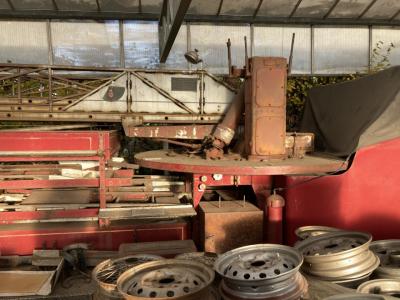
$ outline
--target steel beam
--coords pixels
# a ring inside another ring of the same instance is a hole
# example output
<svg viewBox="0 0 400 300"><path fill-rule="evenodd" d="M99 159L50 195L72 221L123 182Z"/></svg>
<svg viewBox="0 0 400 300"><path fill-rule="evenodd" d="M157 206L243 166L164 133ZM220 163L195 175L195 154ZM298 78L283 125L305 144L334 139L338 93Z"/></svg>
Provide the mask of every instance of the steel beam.
<svg viewBox="0 0 400 300"><path fill-rule="evenodd" d="M163 63L166 61L185 16L192 0L164 0L160 17L159 22L159 40L160 58L160 62Z"/></svg>
<svg viewBox="0 0 400 300"><path fill-rule="evenodd" d="M380 19L368 19L363 17L375 1L373 0L369 6L356 18L314 18L290 17L272 17L256 16L256 19L251 16L205 15L186 15L183 21L190 22L232 23L253 24L272 24L276 25L283 24L314 25L362 25L385 26L400 26L400 20ZM6 9L0 11L0 19L14 19L18 18L27 19L82 19L108 20L112 19L127 20L143 20L154 21L159 20L159 14L151 13L124 12L86 11L66 11L44 10L35 10L34 14L29 10L16 10Z"/></svg>

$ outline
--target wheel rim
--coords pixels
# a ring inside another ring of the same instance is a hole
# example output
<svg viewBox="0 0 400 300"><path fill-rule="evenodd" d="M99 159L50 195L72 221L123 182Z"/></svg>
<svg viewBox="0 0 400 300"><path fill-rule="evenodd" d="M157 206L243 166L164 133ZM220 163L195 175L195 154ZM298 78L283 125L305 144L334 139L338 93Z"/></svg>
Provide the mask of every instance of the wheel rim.
<svg viewBox="0 0 400 300"><path fill-rule="evenodd" d="M396 298L400 298L400 280L388 279L376 279L378 280L374 280L368 281L362 284L358 287L357 291L361 293L372 294L377 294L396 297Z"/></svg>
<svg viewBox="0 0 400 300"><path fill-rule="evenodd" d="M370 248L380 259L380 265L375 271L376 276L380 278L393 279L400 279L400 240L382 240L378 241L371 242Z"/></svg>
<svg viewBox="0 0 400 300"><path fill-rule="evenodd" d="M292 299L293 295L301 296L307 289L307 284L305 280L299 273L299 269L303 261L302 255L295 249L287 246L271 244L260 244L242 247L227 252L218 258L214 266L216 271L223 279L220 286L221 292L226 299L269 299L273 297L280 299Z"/></svg>
<svg viewBox="0 0 400 300"><path fill-rule="evenodd" d="M142 264L125 271L119 278L117 282L118 291L127 299L200 299L198 297L203 296L204 298L209 296L209 287L214 279L214 271L201 263L193 261L172 259L155 261Z"/></svg>
<svg viewBox="0 0 400 300"><path fill-rule="evenodd" d="M301 240L304 240L311 237L317 236L328 233L333 232L341 231L341 229L325 226L304 226L297 228L295 231L296 236Z"/></svg>
<svg viewBox="0 0 400 300"><path fill-rule="evenodd" d="M114 259L109 259L104 261L99 264L94 268L92 273L92 277L98 285L102 290L104 292L114 294L119 294L116 288L117 284L117 280L121 274L130 268L150 261L161 260L164 258L160 256L154 255L139 254L141 255L135 255Z"/></svg>
<svg viewBox="0 0 400 300"><path fill-rule="evenodd" d="M306 239L295 246L304 256L304 263L302 267L303 271L320 279L334 281L339 281L355 279L367 276L373 272L379 264L379 258L371 251L369 251L369 246L372 238L368 233L356 232L338 231Z"/></svg>

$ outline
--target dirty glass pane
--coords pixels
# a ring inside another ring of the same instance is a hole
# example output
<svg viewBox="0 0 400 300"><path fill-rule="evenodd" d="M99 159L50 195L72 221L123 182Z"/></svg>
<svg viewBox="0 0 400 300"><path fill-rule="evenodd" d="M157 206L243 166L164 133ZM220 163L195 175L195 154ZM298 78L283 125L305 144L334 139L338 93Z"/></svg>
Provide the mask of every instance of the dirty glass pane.
<svg viewBox="0 0 400 300"><path fill-rule="evenodd" d="M336 0L303 0L296 11L294 15L294 17L307 17L320 18L324 16L334 4Z"/></svg>
<svg viewBox="0 0 400 300"><path fill-rule="evenodd" d="M292 74L309 74L311 70L311 30L309 26L300 27L288 26L254 26L254 54L261 56L281 56L289 58L292 38L292 34L295 33L295 39L293 55Z"/></svg>
<svg viewBox="0 0 400 300"><path fill-rule="evenodd" d="M72 21L52 21L51 25L53 45L54 60L54 64L81 66L104 66L115 67L120 65L119 51L119 25L118 21L106 21L102 22L74 20Z"/></svg>
<svg viewBox="0 0 400 300"><path fill-rule="evenodd" d="M11 0L12 3L15 9L20 10L51 10L53 9L53 5L51 0ZM2 1L6 2L6 0Z"/></svg>
<svg viewBox="0 0 400 300"><path fill-rule="evenodd" d="M365 72L368 68L368 58L369 36L368 27L352 27L354 28L321 26L314 28L314 73L323 74L338 74L360 72Z"/></svg>
<svg viewBox="0 0 400 300"><path fill-rule="evenodd" d="M48 63L48 47L46 29L46 22L42 21L0 21L0 42L1 40L0 62L7 63L46 64Z"/></svg>
<svg viewBox="0 0 400 300"><path fill-rule="evenodd" d="M232 64L242 68L245 63L244 40L244 36L247 36L248 44L248 50L250 56L250 26L246 25L231 25L197 24L190 24L191 36L191 47L199 50L200 55L203 59L205 68L213 73L225 74L228 73L228 64L226 43L229 37L231 40Z"/></svg>
<svg viewBox="0 0 400 300"><path fill-rule="evenodd" d="M101 11L113 11L113 12L117 11L126 12L126 11L131 12L139 12L139 0L99 0L99 6L100 4Z"/></svg>
<svg viewBox="0 0 400 300"><path fill-rule="evenodd" d="M11 8L7 2L5 1L0 1L0 9L10 10Z"/></svg>
<svg viewBox="0 0 400 300"><path fill-rule="evenodd" d="M372 49L376 48L377 43L382 42L380 46L382 50L378 50L382 55L386 55L388 49L391 48L391 49L388 55L389 62L392 66L400 64L400 28L380 27L373 27L372 32ZM372 60L372 64L378 62L383 57L379 55ZM390 46L393 42L394 48Z"/></svg>
<svg viewBox="0 0 400 300"><path fill-rule="evenodd" d="M188 10L188 14L201 15L215 15L217 14L220 2L219 1L211 0L192 0L192 1Z"/></svg>
<svg viewBox="0 0 400 300"><path fill-rule="evenodd" d="M231 0L229 1L224 1L222 5L220 14L222 15L243 16L252 16L254 13L260 1L256 0Z"/></svg>
<svg viewBox="0 0 400 300"><path fill-rule="evenodd" d="M185 58L184 59L184 55L187 51L187 27L186 25L182 25L177 35L173 46L172 47L165 65L166 68L175 69L188 69L188 64Z"/></svg>
<svg viewBox="0 0 400 300"><path fill-rule="evenodd" d="M90 0L56 0L56 3L59 10L72 11L97 11L97 6L96 1Z"/></svg>
<svg viewBox="0 0 400 300"><path fill-rule="evenodd" d="M280 17L287 17L290 15L298 1L299 0L288 0L284 1L280 0L271 0L267 1L263 1L262 5L261 5L257 15L258 16Z"/></svg>
<svg viewBox="0 0 400 300"><path fill-rule="evenodd" d="M379 0L373 5L363 17L363 18L370 19L384 19L391 18L400 8L400 1L398 0Z"/></svg>
<svg viewBox="0 0 400 300"><path fill-rule="evenodd" d="M371 0L341 0L334 9L329 16L329 18L354 18L360 16L362 13L367 7L371 2Z"/></svg>
<svg viewBox="0 0 400 300"><path fill-rule="evenodd" d="M124 24L124 37L125 59L125 64L127 67L150 68L156 68L159 64L159 51L158 28L158 22L153 22L125 21Z"/></svg>
<svg viewBox="0 0 400 300"><path fill-rule="evenodd" d="M161 11L163 0L147 0L145 1L141 1L142 11L144 13L153 13L160 14L161 12Z"/></svg>

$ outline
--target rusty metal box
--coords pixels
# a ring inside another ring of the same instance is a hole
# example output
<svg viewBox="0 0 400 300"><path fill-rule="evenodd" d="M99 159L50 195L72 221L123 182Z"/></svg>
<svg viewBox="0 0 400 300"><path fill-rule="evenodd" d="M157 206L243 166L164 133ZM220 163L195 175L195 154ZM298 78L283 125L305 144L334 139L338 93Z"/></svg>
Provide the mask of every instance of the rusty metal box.
<svg viewBox="0 0 400 300"><path fill-rule="evenodd" d="M285 145L286 131L286 90L287 68L286 59L278 57L253 57L249 60L250 70L250 75L245 82L245 138L246 150L248 158L254 160L276 158L284 158L286 155Z"/></svg>
<svg viewBox="0 0 400 300"><path fill-rule="evenodd" d="M222 253L238 247L251 244L262 243L263 239L263 211L258 208L254 205L250 203L241 201L221 201L221 207L219 207L218 201L204 201L200 203L200 219L201 245L204 251Z"/></svg>

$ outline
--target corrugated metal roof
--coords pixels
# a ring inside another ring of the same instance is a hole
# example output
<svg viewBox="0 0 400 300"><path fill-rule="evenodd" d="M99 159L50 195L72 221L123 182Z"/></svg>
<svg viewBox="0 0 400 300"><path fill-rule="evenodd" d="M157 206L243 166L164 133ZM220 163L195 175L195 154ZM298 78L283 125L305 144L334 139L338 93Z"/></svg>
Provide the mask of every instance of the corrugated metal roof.
<svg viewBox="0 0 400 300"><path fill-rule="evenodd" d="M343 24L400 25L400 0L395 0L193 0L185 18L188 21L229 22L262 23L327 24ZM1 0L0 5L0 18L7 18L21 17L26 18L77 18L100 19L141 19L157 20L160 14L163 0Z"/></svg>

